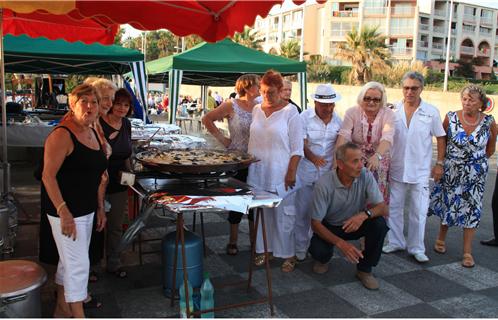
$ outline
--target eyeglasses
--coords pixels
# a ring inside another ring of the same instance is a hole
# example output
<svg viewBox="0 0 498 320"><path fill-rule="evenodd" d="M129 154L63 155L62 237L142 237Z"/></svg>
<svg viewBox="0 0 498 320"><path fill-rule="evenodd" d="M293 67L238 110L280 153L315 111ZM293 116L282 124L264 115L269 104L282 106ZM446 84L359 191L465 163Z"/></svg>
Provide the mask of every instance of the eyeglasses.
<svg viewBox="0 0 498 320"><path fill-rule="evenodd" d="M404 86L403 89L405 91L417 91L421 88L418 86L414 86L410 87L408 86Z"/></svg>
<svg viewBox="0 0 498 320"><path fill-rule="evenodd" d="M375 104L380 104L382 100L381 98L377 98L367 97L365 96L363 99L364 102L368 103L373 102Z"/></svg>

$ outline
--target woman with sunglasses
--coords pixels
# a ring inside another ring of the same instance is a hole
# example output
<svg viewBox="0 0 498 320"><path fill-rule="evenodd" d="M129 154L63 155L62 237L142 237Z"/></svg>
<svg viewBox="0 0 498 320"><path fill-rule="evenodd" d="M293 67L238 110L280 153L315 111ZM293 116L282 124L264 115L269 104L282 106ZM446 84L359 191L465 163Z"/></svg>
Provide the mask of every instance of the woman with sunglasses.
<svg viewBox="0 0 498 320"><path fill-rule="evenodd" d="M336 148L341 145L347 142L352 142L360 146L362 150L364 165L373 173L376 180L383 195L385 203L389 204L389 199L388 176L390 164L390 150L393 142L394 132L394 113L391 109L387 107L387 99L385 90L383 85L377 82L368 82L361 90L357 98L358 105L351 108L346 111L340 132L337 139Z"/></svg>

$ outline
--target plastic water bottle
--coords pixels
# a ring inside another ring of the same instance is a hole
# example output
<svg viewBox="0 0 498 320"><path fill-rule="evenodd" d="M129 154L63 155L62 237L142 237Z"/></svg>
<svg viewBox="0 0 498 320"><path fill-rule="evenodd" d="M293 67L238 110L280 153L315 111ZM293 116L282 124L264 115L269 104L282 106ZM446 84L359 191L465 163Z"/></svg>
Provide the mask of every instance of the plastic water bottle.
<svg viewBox="0 0 498 320"><path fill-rule="evenodd" d="M181 281L181 284L179 292L180 296L180 303L179 301L180 309L180 318L187 318L186 298L185 291L184 281ZM188 290L189 308L191 316L192 318L192 314L194 311L194 302L192 296L193 298L193 289L189 281L187 281L188 286Z"/></svg>
<svg viewBox="0 0 498 320"><path fill-rule="evenodd" d="M205 272L204 275L204 280L201 287L200 291L201 295L201 309L202 311L215 308L214 307L214 288L210 280L209 279L209 273ZM214 312L210 312L206 313L202 313L200 318L214 318Z"/></svg>

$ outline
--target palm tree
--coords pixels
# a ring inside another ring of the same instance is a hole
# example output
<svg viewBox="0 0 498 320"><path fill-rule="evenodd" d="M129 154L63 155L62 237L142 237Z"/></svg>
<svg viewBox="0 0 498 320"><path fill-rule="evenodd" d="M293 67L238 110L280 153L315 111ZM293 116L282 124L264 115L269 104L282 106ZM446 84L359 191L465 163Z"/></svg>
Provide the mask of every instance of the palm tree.
<svg viewBox="0 0 498 320"><path fill-rule="evenodd" d="M262 50L262 44L263 40L258 38L258 33L249 27L245 26L244 30L240 33L235 33L232 39L235 42L250 48L258 50Z"/></svg>
<svg viewBox="0 0 498 320"><path fill-rule="evenodd" d="M280 46L280 55L287 58L297 60L299 60L300 56L300 44L298 40L293 39L283 42ZM303 53L306 54L308 53Z"/></svg>
<svg viewBox="0 0 498 320"><path fill-rule="evenodd" d="M385 38L377 31L378 27L363 27L360 31L354 29L346 34L346 42L338 44L334 57L351 62L352 68L349 77L350 82L356 84L363 84L371 80L373 72L379 72L388 66L385 60L389 58L390 54L385 43Z"/></svg>

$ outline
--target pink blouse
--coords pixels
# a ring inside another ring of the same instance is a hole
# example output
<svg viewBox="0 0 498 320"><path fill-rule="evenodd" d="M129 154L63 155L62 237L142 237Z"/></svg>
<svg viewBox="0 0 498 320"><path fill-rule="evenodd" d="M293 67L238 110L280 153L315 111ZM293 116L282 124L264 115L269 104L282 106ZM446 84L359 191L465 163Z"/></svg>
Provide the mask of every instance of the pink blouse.
<svg viewBox="0 0 498 320"><path fill-rule="evenodd" d="M367 135L369 127L367 117L359 105L350 108L346 111L339 135L343 136L346 140L358 144L362 144L367 143ZM378 144L382 140L389 141L392 147L394 134L394 112L387 107L382 107L379 111L372 125L371 144Z"/></svg>

